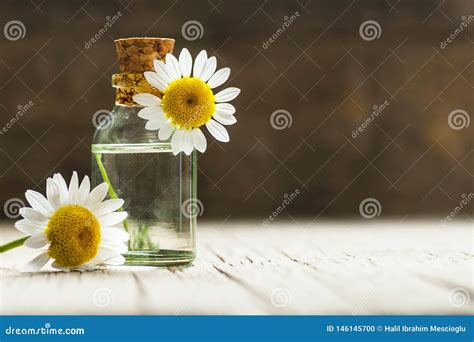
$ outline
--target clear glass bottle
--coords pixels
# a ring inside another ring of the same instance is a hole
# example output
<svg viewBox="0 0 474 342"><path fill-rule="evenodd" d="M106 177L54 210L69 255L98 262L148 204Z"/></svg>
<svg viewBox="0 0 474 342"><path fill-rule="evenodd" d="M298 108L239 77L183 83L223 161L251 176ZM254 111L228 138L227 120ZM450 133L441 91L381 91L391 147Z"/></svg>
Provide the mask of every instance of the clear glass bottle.
<svg viewBox="0 0 474 342"><path fill-rule="evenodd" d="M191 263L195 256L195 242L196 214L192 207L196 200L196 151L187 157L184 153L173 156L170 141L159 141L156 131L145 130L145 121L136 115L142 107L135 106L131 97L137 91L142 92L140 86L147 87L139 73L115 74L112 83L117 89L116 104L114 109L99 121L93 140L92 149L92 182L96 185L105 181L109 183L109 198L122 198L125 202L123 210L128 211L128 216L122 227L130 234L129 249L125 256L127 265L141 265L162 266L183 265ZM135 83L135 87L130 87L130 80ZM153 38L145 38L145 44Z"/></svg>

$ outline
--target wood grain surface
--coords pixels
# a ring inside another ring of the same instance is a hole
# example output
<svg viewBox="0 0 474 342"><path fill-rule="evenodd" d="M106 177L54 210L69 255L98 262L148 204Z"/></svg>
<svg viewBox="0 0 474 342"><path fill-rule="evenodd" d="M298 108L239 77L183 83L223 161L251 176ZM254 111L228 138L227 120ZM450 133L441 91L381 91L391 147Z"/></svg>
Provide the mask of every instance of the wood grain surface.
<svg viewBox="0 0 474 342"><path fill-rule="evenodd" d="M33 249L21 248L0 255L1 314L282 314L474 314L473 265L473 223L460 223L443 227L437 222L378 222L365 223L322 222L311 224L282 223L263 228L260 222L200 223L198 235L198 256L192 267L183 268L136 268L122 267L83 273L77 272L61 273L49 269L33 274L22 274L15 269L36 255ZM4 243L20 235L6 223L0 226L0 242Z"/></svg>

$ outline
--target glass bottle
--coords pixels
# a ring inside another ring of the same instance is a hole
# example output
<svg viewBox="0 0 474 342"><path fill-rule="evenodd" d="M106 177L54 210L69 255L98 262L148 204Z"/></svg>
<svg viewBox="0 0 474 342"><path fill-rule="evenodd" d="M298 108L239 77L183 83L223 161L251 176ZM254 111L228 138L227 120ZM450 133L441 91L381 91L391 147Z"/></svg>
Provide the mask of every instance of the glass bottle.
<svg viewBox="0 0 474 342"><path fill-rule="evenodd" d="M161 38L129 38L115 40L122 73L113 75L112 83L116 90L116 103L114 109L104 116L94 118L98 123L92 146L92 181L95 186L105 181L109 184L109 198L122 198L125 202L123 209L128 212L128 216L122 227L130 234L129 250L125 255L127 265L172 266L190 264L195 258L195 248L196 211L192 208L196 202L196 151L187 157L183 152L173 156L170 141L159 141L157 131L145 130L145 121L136 115L142 107L136 105L132 98L133 94L144 92L160 95L156 88L151 88L142 75L144 71L153 70L153 59L163 59L166 53L171 53L174 45L174 40Z"/></svg>

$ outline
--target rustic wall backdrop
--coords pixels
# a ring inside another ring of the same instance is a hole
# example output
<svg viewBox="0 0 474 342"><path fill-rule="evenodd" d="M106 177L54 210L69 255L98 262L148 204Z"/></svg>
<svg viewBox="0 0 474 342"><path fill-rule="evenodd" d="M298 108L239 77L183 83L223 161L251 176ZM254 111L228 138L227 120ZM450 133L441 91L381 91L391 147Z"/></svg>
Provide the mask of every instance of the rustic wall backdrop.
<svg viewBox="0 0 474 342"><path fill-rule="evenodd" d="M473 214L474 166L472 113L474 76L473 55L474 3L470 0L436 1L317 1L313 0L285 1L140 1L136 0L104 1L79 0L65 1L1 1L0 6L2 34L0 38L0 192L1 215L10 216L12 199L24 200L23 193L28 188L44 191L45 179L55 172L68 174L77 169L81 175L90 173L90 145L94 127L92 119L95 112L113 107L114 92L110 85L111 74L118 72L113 39L144 35L176 38L176 50L186 46L195 55L201 48L218 57L218 65L232 67L231 83L243 90L236 102L238 123L230 128L231 141L227 144L212 143L206 154L199 156L199 197L204 204L203 218L223 218L253 217L263 220L277 210L277 219L371 216L409 218L432 214L440 219L455 211L456 218L467 218Z"/></svg>

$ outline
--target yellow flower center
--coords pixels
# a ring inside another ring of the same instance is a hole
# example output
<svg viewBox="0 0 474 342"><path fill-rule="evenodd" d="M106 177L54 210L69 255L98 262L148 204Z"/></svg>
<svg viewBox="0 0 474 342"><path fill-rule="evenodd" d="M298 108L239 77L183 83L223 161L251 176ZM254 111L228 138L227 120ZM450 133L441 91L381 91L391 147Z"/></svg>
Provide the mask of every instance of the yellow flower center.
<svg viewBox="0 0 474 342"><path fill-rule="evenodd" d="M48 252L50 257L54 259L60 265L64 267L76 267L81 265L92 259L97 253L100 241L100 224L94 215L86 208L76 205L67 205L58 209L49 220L46 230L47 237L50 242L50 246Z"/></svg>
<svg viewBox="0 0 474 342"><path fill-rule="evenodd" d="M215 111L215 97L209 85L200 79L191 77L185 77L174 81L168 86L162 99L162 104L165 115L171 122L175 126L179 128L190 129L199 127L207 123L211 118Z"/></svg>

